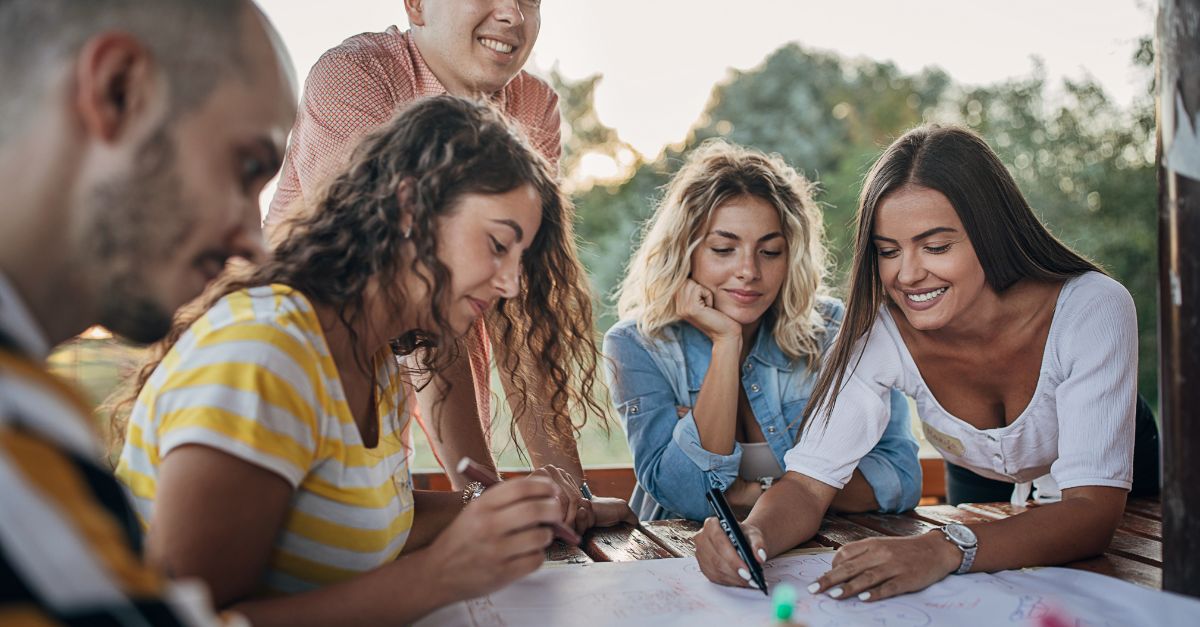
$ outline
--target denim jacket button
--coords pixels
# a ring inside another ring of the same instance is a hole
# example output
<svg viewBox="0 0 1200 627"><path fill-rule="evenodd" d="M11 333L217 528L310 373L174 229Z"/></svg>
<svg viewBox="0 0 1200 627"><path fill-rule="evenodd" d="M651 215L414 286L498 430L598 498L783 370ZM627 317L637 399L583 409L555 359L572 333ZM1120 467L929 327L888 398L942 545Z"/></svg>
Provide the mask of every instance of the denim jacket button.
<svg viewBox="0 0 1200 627"><path fill-rule="evenodd" d="M768 427L768 432L772 434L774 434L776 431L776 427L772 425Z"/></svg>
<svg viewBox="0 0 1200 627"><path fill-rule="evenodd" d="M757 384L752 384L750 387L751 391L756 393L760 391L760 386Z"/></svg>

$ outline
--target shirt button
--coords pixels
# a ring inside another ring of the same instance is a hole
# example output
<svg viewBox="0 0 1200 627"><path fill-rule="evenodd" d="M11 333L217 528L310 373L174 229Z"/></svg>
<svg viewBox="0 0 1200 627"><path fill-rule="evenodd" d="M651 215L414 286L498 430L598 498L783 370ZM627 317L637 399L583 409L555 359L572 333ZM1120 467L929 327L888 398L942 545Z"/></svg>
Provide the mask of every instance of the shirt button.
<svg viewBox="0 0 1200 627"><path fill-rule="evenodd" d="M744 366L744 370L748 372L752 370L752 364L747 362Z"/></svg>
<svg viewBox="0 0 1200 627"><path fill-rule="evenodd" d="M751 391L756 393L759 392L760 388L758 384L752 384L750 387Z"/></svg>
<svg viewBox="0 0 1200 627"><path fill-rule="evenodd" d="M768 429L768 433L774 434L776 431L776 427L774 426L769 426Z"/></svg>

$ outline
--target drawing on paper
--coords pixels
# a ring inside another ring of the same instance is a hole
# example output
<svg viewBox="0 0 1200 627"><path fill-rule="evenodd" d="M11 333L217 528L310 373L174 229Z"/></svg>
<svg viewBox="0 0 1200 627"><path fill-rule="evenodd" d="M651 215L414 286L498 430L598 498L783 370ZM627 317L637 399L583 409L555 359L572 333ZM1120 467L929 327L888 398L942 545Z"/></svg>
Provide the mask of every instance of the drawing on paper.
<svg viewBox="0 0 1200 627"><path fill-rule="evenodd" d="M864 603L855 599L839 600L807 593L807 586L831 567L832 553L784 556L768 562L763 570L770 585L790 584L799 592L794 617L812 627L828 627L851 624L884 627L1031 625L1050 615L1077 626L1186 624L1200 613L1200 600L1159 592L1092 573L1058 568L951 576L925 590L892 599ZM468 625L472 627L515 627L525 625L651 627L691 627L766 622L771 614L771 602L757 590L719 586L704 579L694 559L682 558L618 563L600 563L566 567L545 568L497 593L440 609L417 624L423 627L439 625Z"/></svg>

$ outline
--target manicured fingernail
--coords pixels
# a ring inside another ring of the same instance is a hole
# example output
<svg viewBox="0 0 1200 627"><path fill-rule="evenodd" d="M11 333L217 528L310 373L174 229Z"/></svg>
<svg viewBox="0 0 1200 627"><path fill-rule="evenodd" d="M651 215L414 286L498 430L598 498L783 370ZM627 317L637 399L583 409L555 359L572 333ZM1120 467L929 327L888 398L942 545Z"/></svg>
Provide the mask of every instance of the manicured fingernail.
<svg viewBox="0 0 1200 627"><path fill-rule="evenodd" d="M759 589L758 583L751 581L750 580L749 585L752 587L756 589Z"/></svg>
<svg viewBox="0 0 1200 627"><path fill-rule="evenodd" d="M836 587L828 591L828 596L835 598L840 598L844 592L842 587Z"/></svg>
<svg viewBox="0 0 1200 627"><path fill-rule="evenodd" d="M820 588L820 584L816 582L813 582L807 589L809 593L811 593L815 594L819 589Z"/></svg>
<svg viewBox="0 0 1200 627"><path fill-rule="evenodd" d="M759 548L757 552L758 557L764 561L767 559L767 555L764 549L760 548Z"/></svg>
<svg viewBox="0 0 1200 627"><path fill-rule="evenodd" d="M858 595L858 599L862 601L866 601L870 599L871 597L871 593L869 592L863 592Z"/></svg>
<svg viewBox="0 0 1200 627"><path fill-rule="evenodd" d="M738 573L740 577L747 581L751 581L751 577L748 571L744 568L739 568Z"/></svg>

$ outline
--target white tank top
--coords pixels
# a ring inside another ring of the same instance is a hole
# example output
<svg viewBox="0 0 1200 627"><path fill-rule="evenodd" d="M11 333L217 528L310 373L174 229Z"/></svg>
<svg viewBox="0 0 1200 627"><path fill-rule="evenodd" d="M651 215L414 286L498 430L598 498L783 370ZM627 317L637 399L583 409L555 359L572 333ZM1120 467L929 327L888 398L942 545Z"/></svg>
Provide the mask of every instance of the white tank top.
<svg viewBox="0 0 1200 627"><path fill-rule="evenodd" d="M742 450L742 455L739 470L739 478L750 481L757 481L761 478L769 477L776 480L785 472L767 442L748 443L740 443Z"/></svg>

